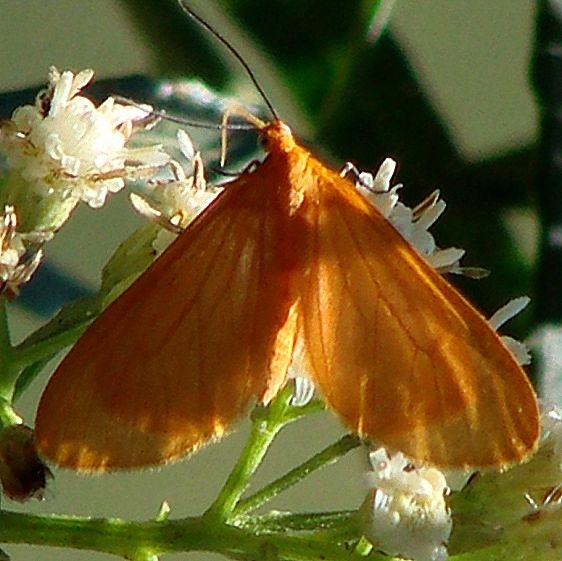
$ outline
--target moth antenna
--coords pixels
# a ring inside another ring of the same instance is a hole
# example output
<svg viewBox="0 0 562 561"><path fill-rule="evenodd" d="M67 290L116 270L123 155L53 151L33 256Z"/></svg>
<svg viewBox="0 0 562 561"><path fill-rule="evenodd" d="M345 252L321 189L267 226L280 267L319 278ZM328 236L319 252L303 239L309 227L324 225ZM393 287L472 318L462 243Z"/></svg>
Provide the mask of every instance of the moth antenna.
<svg viewBox="0 0 562 561"><path fill-rule="evenodd" d="M241 65L255 87L275 121L280 121L279 117L272 103L266 94L248 63L237 50L221 33L189 7L185 0L178 0L178 3L183 12L193 19L202 27L212 34L219 42L223 44Z"/></svg>
<svg viewBox="0 0 562 561"><path fill-rule="evenodd" d="M219 124L215 123L207 123L196 121L192 121L181 117L177 117L164 111L152 108L147 110L146 103L140 103L129 98L118 95L112 95L112 98L117 102L124 105L129 105L145 111L147 115L189 127L199 128L224 131L225 127L229 131L248 131L255 130L256 126L254 121L256 118L249 123L223 123Z"/></svg>

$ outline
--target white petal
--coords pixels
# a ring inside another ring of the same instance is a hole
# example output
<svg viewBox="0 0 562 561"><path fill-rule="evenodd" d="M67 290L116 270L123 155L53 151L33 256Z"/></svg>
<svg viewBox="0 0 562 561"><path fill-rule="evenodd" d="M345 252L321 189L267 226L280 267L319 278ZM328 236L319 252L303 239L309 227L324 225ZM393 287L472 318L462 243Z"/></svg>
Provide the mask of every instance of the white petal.
<svg viewBox="0 0 562 561"><path fill-rule="evenodd" d="M194 158L195 154L195 150L192 142L190 138L184 130L178 128L177 134L177 138L180 150L187 160L190 161Z"/></svg>
<svg viewBox="0 0 562 561"><path fill-rule="evenodd" d="M497 331L502 325L518 314L524 309L526 308L530 301L530 297L523 296L511 300L505 305L499 309L490 317L488 321L492 328Z"/></svg>

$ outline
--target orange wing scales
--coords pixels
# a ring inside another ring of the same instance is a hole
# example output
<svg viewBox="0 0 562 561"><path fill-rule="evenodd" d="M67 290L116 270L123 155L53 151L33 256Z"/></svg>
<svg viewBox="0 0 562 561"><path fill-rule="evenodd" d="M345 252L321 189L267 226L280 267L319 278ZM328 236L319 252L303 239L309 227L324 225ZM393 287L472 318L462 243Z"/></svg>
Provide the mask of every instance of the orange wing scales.
<svg viewBox="0 0 562 561"><path fill-rule="evenodd" d="M524 458L535 447L538 436L537 401L525 374L483 317L431 268L353 186L298 147L283 123L273 123L260 131L269 147L269 157L252 173L241 174L128 290L109 306L72 349L50 381L41 400L36 421L36 439L41 453L58 464L87 472L154 465L177 458L224 434L253 400L268 402L284 384L295 347L328 404L353 431L413 458L446 467L503 466Z"/></svg>
<svg viewBox="0 0 562 561"><path fill-rule="evenodd" d="M209 440L220 437L245 410L252 400L261 400L267 391L275 393L285 380L286 369L266 375L278 331L285 322L291 303L286 277L277 271L275 264L282 263L279 217L285 214L275 193L263 187L259 176L251 175L235 184L160 257L135 283L107 308L73 348L50 381L41 399L36 420L36 441L42 453L59 465L86 471L117 469L159 464L190 452Z"/></svg>

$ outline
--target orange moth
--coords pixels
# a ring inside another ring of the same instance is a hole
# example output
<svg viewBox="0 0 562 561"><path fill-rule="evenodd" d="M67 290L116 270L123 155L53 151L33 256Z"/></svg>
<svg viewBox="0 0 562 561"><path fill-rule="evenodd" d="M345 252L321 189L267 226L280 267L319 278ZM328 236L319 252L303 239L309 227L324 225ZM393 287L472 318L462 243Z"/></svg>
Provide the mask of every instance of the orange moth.
<svg viewBox="0 0 562 561"><path fill-rule="evenodd" d="M537 399L523 370L484 317L430 267L352 183L324 165L298 143L270 106L274 119L270 124L255 121L268 156L253 171L245 170L87 330L54 373L40 401L36 422L36 442L41 455L58 465L82 471L99 471L159 465L187 454L228 431L253 402L268 403L284 385L297 346L309 375L328 405L353 432L417 460L446 468L505 466L523 460L535 447L539 433Z"/></svg>

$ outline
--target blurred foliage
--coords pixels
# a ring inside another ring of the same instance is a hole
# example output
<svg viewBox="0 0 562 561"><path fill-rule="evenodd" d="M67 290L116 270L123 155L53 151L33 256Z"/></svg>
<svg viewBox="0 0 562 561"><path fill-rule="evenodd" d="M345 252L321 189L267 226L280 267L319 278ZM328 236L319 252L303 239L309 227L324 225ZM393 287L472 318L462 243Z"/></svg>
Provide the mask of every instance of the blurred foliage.
<svg viewBox="0 0 562 561"><path fill-rule="evenodd" d="M562 186L561 169L559 160L562 147L562 128L560 124L560 107L562 103L562 2L558 0L542 0L539 4L539 10L537 16L537 33L532 70L533 85L538 98L542 132L537 165L538 169L536 197L542 224L542 233L540 241L540 261L538 270L537 297L538 315L542 321L560 322L562 318L562 244L560 240L562 229Z"/></svg>

